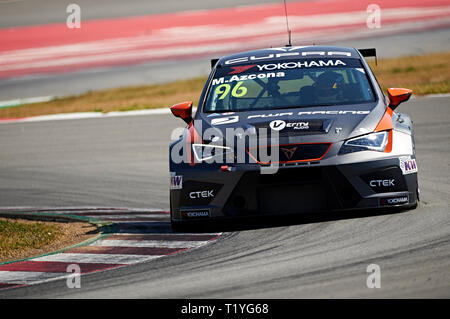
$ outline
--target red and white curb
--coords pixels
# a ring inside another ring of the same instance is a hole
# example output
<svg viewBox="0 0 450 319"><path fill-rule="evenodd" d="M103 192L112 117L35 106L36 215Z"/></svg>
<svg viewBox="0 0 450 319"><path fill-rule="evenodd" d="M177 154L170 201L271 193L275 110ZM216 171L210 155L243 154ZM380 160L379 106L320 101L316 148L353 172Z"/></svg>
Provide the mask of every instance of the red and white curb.
<svg viewBox="0 0 450 319"><path fill-rule="evenodd" d="M0 208L0 213L28 212L36 214L69 215L92 220L112 222L115 232L102 237L87 245L70 248L57 253L51 254L16 262L0 264L0 289L4 289L68 278L72 273L67 271L69 265L75 264L79 266L82 274L97 272L126 266L155 259L208 245L220 237L222 233L175 233L171 230L168 212L164 211L147 209L83 208L57 209L53 208L35 209L20 208L8 209Z"/></svg>

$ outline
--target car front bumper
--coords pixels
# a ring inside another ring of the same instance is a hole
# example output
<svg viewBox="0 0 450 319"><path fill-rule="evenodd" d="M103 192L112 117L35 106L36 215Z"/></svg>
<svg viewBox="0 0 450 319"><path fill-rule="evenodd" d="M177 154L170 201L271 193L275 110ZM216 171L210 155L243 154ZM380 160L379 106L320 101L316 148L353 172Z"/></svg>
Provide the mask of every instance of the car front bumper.
<svg viewBox="0 0 450 319"><path fill-rule="evenodd" d="M246 216L255 216L289 214L396 207L410 207L417 204L418 196L417 172L405 173L401 167L399 158L386 158L377 160L337 165L326 165L310 163L281 167L273 174L263 174L258 165L241 165L222 170L214 166L200 165L174 172L171 175L182 178L182 185L170 190L171 219L175 222Z"/></svg>

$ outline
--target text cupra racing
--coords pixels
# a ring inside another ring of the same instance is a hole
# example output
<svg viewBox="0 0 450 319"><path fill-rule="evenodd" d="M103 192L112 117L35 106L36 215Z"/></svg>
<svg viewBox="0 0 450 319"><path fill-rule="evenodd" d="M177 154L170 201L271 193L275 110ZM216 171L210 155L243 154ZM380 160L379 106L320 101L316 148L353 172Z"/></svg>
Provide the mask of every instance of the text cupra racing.
<svg viewBox="0 0 450 319"><path fill-rule="evenodd" d="M212 70L201 95L195 115L192 112L192 102L178 103L171 108L173 114L183 119L188 125L170 146L170 207L172 224L176 226L188 221L217 219L244 216L255 216L394 207L412 208L417 205L419 192L412 121L409 116L394 111L400 103L409 99L412 93L409 89L391 88L384 94L360 50L343 47L281 47L240 53L212 61Z"/></svg>

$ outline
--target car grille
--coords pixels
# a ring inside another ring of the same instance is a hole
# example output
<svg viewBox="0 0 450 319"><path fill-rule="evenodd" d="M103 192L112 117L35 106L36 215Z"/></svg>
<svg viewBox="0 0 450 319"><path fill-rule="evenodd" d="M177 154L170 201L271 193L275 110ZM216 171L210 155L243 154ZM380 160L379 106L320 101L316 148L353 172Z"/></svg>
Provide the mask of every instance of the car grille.
<svg viewBox="0 0 450 319"><path fill-rule="evenodd" d="M261 147L256 147L247 149L247 152L251 158L260 164L266 165L271 164L266 160L261 157L261 154L266 154L271 161L271 163L286 163L298 162L311 161L317 161L322 159L331 147L332 143L315 143L313 144L283 144L278 146L278 160L274 162L271 152L271 147L265 147L265 150Z"/></svg>

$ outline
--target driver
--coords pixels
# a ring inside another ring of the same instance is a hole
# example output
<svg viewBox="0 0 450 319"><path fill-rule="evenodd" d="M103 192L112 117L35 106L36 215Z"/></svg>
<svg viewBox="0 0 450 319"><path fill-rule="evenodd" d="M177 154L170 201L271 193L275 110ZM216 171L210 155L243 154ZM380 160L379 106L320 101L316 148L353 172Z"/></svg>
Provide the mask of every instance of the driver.
<svg viewBox="0 0 450 319"><path fill-rule="evenodd" d="M331 71L326 71L321 74L313 85L314 89L315 96L318 103L324 103L324 104L341 102L343 98L344 88L344 81L343 76L335 72Z"/></svg>

